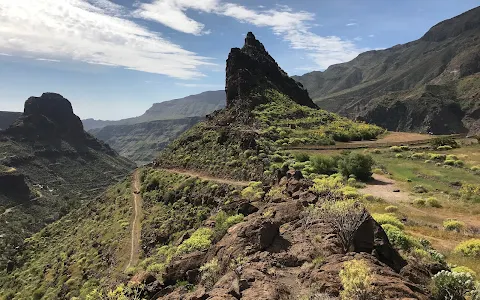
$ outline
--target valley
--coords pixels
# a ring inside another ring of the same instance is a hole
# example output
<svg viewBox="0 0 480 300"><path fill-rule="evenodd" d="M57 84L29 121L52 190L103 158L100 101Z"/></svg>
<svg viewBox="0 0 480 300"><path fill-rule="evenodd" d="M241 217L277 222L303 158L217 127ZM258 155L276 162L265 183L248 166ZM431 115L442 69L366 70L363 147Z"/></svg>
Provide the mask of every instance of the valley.
<svg viewBox="0 0 480 300"><path fill-rule="evenodd" d="M240 46L231 48L226 61L224 91L211 91L154 104L143 115L121 120L79 120L70 101L55 92L27 99L22 113L0 112L0 225L0 300L109 300L198 299L335 300L417 299L422 300L480 300L480 148L478 103L480 7L461 15L433 26L420 40L386 49L364 52L350 62L330 66L327 70L289 77L254 33L248 32Z"/></svg>

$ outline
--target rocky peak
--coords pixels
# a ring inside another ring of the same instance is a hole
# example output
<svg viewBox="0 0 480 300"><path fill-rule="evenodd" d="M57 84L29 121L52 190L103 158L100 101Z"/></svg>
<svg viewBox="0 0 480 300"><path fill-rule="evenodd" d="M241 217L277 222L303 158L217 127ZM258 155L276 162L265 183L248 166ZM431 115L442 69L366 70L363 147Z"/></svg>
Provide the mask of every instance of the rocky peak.
<svg viewBox="0 0 480 300"><path fill-rule="evenodd" d="M33 135L39 138L54 138L59 137L67 139L73 139L84 138L85 134L82 123L79 117L74 114L70 101L58 94L52 93L45 93L40 97L30 97L25 103L23 114L6 132L24 136L28 136Z"/></svg>
<svg viewBox="0 0 480 300"><path fill-rule="evenodd" d="M246 112L250 112L256 105L266 102L266 100L252 94L259 93L267 89L274 89L279 91L290 97L299 104L315 108L317 107L310 98L307 92L302 85L291 78L282 70L266 50L262 43L256 39L253 33L249 32L246 37L244 46L241 48L233 48L230 53L227 61L226 72L226 86L227 108L234 109L239 113Z"/></svg>

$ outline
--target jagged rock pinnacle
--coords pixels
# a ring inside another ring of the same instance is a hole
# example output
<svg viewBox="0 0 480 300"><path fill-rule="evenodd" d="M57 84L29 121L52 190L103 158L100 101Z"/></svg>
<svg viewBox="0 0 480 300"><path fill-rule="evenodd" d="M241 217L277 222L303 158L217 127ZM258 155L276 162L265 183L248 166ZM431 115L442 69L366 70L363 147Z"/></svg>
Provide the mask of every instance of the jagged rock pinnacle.
<svg viewBox="0 0 480 300"><path fill-rule="evenodd" d="M246 37L244 46L241 48L233 48L231 51L227 60L226 75L226 86L227 108L234 108L240 113L249 112L256 106L267 100L256 97L252 97L252 94L261 93L268 89L277 90L286 95L299 104L314 108L317 108L302 85L291 78L282 70L266 50L262 43L256 39L253 33L249 32Z"/></svg>

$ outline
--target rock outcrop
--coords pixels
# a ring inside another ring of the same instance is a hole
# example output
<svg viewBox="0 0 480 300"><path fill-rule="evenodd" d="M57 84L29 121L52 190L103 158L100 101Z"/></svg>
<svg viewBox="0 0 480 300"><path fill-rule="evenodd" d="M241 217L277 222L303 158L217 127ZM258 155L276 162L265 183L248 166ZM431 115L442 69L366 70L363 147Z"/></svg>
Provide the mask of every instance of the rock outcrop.
<svg viewBox="0 0 480 300"><path fill-rule="evenodd" d="M260 210L249 215L244 221L230 228L225 236L206 251L193 253L175 258L167 267L163 286L158 284L157 296L166 299L290 299L308 294L313 291L338 296L343 287L338 274L345 262L354 259L365 261L374 275L373 286L379 299L430 299L426 281L431 274L420 267L408 264L391 245L383 229L370 217L355 233L355 249L345 254L340 246L337 234L327 222L310 219L304 208L311 205L320 206L326 201L321 196L310 191L312 183L302 177L301 172L289 172L288 177L282 178L279 185L284 191L282 198L265 198ZM209 275L214 277L214 282L201 276L200 266L211 261L217 261L218 273ZM175 282L186 281L197 286L195 292L173 286ZM292 191L297 195L313 194L313 197L291 197ZM311 264L312 260L322 258L319 263Z"/></svg>
<svg viewBox="0 0 480 300"><path fill-rule="evenodd" d="M262 43L256 39L253 33L249 32L246 37L244 46L241 48L233 48L231 51L227 60L226 75L226 93L227 109L233 109L239 113L249 112L257 105L263 103L264 99L260 96L252 95L256 92L264 91L270 89L276 90L288 96L299 104L314 108L317 107L310 98L307 92L302 85L291 78L283 71L265 49Z"/></svg>

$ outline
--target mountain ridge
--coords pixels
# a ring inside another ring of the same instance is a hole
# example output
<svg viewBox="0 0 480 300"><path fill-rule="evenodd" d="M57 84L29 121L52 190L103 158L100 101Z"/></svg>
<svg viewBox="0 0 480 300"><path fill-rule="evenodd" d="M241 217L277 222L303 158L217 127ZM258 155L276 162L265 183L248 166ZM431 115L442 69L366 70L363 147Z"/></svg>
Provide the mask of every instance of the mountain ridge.
<svg viewBox="0 0 480 300"><path fill-rule="evenodd" d="M479 42L480 34L480 8L475 8L463 14L435 25L421 38L415 41L383 50L364 52L352 61L331 66L323 72L317 71L294 77L306 87L310 95L320 107L353 118L359 118L382 126L393 131L409 131L432 132L436 134L475 132L478 125L478 93L480 89L480 80L478 74L480 70ZM464 85L470 85L470 89L465 89ZM445 93L446 89L452 92Z"/></svg>

